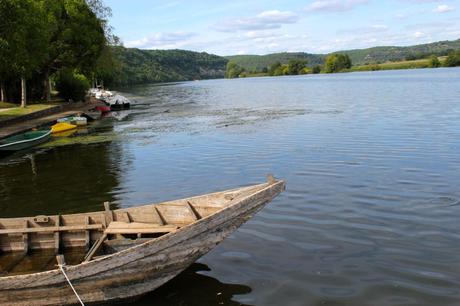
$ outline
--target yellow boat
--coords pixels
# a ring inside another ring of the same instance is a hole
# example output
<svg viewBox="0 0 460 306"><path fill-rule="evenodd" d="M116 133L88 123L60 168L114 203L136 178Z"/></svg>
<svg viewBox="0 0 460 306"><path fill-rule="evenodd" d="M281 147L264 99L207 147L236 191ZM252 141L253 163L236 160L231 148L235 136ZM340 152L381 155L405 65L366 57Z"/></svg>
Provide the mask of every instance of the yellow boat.
<svg viewBox="0 0 460 306"><path fill-rule="evenodd" d="M69 123L64 122L60 122L52 126L52 134L59 133L75 129L77 128L77 126Z"/></svg>

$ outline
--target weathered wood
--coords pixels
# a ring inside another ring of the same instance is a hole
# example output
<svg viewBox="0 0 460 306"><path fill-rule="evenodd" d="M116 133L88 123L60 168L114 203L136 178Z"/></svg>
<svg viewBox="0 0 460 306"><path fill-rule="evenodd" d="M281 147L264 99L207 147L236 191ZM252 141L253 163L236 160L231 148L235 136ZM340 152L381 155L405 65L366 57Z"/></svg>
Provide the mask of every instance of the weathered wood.
<svg viewBox="0 0 460 306"><path fill-rule="evenodd" d="M65 266L66 264L64 255L60 254L61 255L57 255L56 258L57 264L60 266Z"/></svg>
<svg viewBox="0 0 460 306"><path fill-rule="evenodd" d="M160 225L164 225L168 224L166 222L159 211L157 207L154 206L153 208L154 208L153 210L155 214L156 218L156 219Z"/></svg>
<svg viewBox="0 0 460 306"><path fill-rule="evenodd" d="M105 213L106 225L110 224L114 219L113 217L113 213L111 209L110 208L110 203L108 202L104 202Z"/></svg>
<svg viewBox="0 0 460 306"><path fill-rule="evenodd" d="M93 257L102 245L105 240L106 238L107 240L107 234L104 233L96 242L85 257L83 262L89 262Z"/></svg>
<svg viewBox="0 0 460 306"><path fill-rule="evenodd" d="M23 251L26 255L29 251L29 237L27 233L28 232L23 232L22 236L23 236ZM24 223L24 228L27 228L29 223L28 220L25 220Z"/></svg>
<svg viewBox="0 0 460 306"><path fill-rule="evenodd" d="M85 303L105 303L141 295L160 286L175 276L200 257L204 255L251 217L284 189L284 181L276 181L272 183L267 183L175 201L116 210L112 211L115 216L122 216L122 212L128 212L131 217L131 224L144 223L150 217L147 227L157 228L164 226L151 211L159 212L161 217L165 217L169 226L179 226L179 229L154 239L142 239L130 246L127 240L126 249L91 260L109 235L97 230L92 235L101 235L90 251L85 261L81 264L66 267L66 273L74 284ZM63 305L74 304L78 302L59 269L45 272L6 277L0 277L0 305ZM105 219L105 212L87 213L89 214L62 215L62 223L68 226L83 226L84 216L91 216L95 222L103 223ZM0 219L0 225L4 230L21 227L19 218L13 219ZM192 203L192 207L200 211L202 219L192 220L190 213L184 206L187 200ZM75 232L75 240L66 232L66 240L76 242L82 239L85 231ZM3 236L7 239L12 239L16 236ZM117 222L111 228L117 228ZM126 222L122 226L126 228ZM111 245L110 239L107 244Z"/></svg>
<svg viewBox="0 0 460 306"><path fill-rule="evenodd" d="M33 227L25 228L1 229L0 234L15 234L38 233L52 232L65 231L75 231L94 230L101 229L103 228L102 224L92 224L90 225L86 225L64 226L59 226L39 227L31 228Z"/></svg>
<svg viewBox="0 0 460 306"><path fill-rule="evenodd" d="M104 234L139 234L137 233L143 234L162 233L166 233L171 232L177 230L178 226L168 225L159 226L155 224L139 223L135 222L131 223L119 222L113 221L104 232Z"/></svg>
<svg viewBox="0 0 460 306"><path fill-rule="evenodd" d="M88 251L90 247L91 239L91 233L89 229L88 228L85 232L85 250ZM89 216L85 216L85 224L87 227L90 223L90 218Z"/></svg>
<svg viewBox="0 0 460 306"><path fill-rule="evenodd" d="M55 248L55 254L58 254L60 251L60 233L61 232L58 231L54 232ZM56 227L60 227L60 219L61 219L60 215L59 215L55 217L55 225Z"/></svg>
<svg viewBox="0 0 460 306"><path fill-rule="evenodd" d="M200 220L201 218L201 217L190 202L191 201L186 201L186 205L195 220Z"/></svg>

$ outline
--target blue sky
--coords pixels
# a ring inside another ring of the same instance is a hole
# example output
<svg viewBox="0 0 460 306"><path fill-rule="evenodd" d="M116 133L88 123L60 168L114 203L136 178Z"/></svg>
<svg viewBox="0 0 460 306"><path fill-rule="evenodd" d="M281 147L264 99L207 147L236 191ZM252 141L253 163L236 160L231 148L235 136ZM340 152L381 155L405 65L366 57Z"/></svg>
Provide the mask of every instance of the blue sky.
<svg viewBox="0 0 460 306"><path fill-rule="evenodd" d="M408 45L460 38L460 0L314 0L310 1L288 0L234 0L230 1L192 0L187 1L125 0L105 0L106 5L111 7L113 16L110 21L116 35L120 37L126 47L135 47L143 49L183 49L208 52L220 55L247 54L265 54L286 51L290 52L299 51L314 53L325 53L347 49L363 48L384 45Z"/></svg>

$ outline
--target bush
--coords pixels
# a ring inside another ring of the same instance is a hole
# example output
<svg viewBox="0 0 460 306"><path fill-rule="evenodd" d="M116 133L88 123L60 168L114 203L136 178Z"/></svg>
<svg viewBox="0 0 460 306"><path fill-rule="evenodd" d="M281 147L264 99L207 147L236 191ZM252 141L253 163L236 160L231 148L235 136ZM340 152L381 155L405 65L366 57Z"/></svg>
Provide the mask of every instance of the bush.
<svg viewBox="0 0 460 306"><path fill-rule="evenodd" d="M437 56L436 55L432 55L432 57L431 55L428 61L428 67L433 68L437 68L441 66L441 64Z"/></svg>
<svg viewBox="0 0 460 306"><path fill-rule="evenodd" d="M454 52L450 52L445 62L445 66L450 67L460 66L460 51L452 51Z"/></svg>
<svg viewBox="0 0 460 306"><path fill-rule="evenodd" d="M66 100L66 101L71 99L75 101L83 101L85 98L87 92L90 87L90 83L84 75L73 72L74 71L65 70L58 73L56 81L56 88L59 92L60 96Z"/></svg>

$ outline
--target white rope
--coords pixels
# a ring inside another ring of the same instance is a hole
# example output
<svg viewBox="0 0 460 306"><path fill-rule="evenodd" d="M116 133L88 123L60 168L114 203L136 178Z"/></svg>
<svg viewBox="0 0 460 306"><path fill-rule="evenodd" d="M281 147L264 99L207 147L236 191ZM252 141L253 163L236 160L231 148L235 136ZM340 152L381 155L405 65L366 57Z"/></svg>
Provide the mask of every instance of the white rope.
<svg viewBox="0 0 460 306"><path fill-rule="evenodd" d="M62 265L58 265L61 271L65 277L68 283L76 296L78 300L82 306L86 306L85 305L81 299L76 291L67 275L64 270Z"/></svg>

